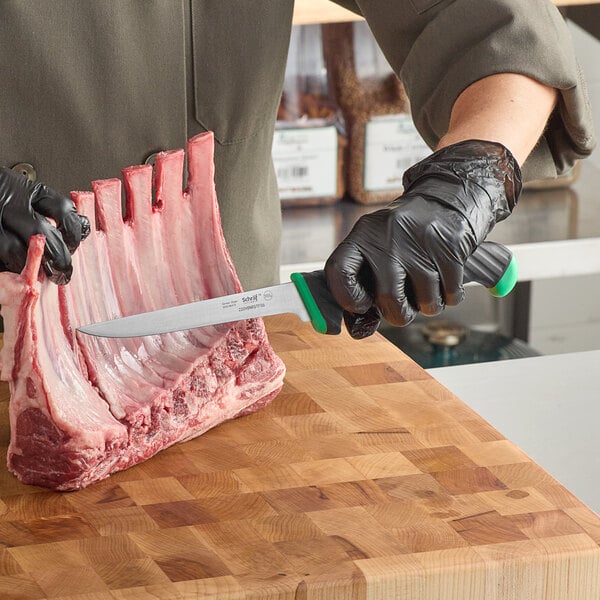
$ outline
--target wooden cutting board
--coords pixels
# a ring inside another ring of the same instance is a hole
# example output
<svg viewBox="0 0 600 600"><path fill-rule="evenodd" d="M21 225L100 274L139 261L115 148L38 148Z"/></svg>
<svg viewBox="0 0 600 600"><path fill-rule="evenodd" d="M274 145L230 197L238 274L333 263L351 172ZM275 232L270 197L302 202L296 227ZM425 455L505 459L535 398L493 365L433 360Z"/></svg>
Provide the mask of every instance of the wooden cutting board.
<svg viewBox="0 0 600 600"><path fill-rule="evenodd" d="M600 518L468 407L380 335L357 342L347 336L323 337L292 318L269 318L270 340L288 367L284 389L276 400L260 413L229 422L196 439L171 448L148 461L79 492L59 493L20 484L4 467L0 468L0 599L122 600L127 599L240 599L555 600L594 600L600 597ZM7 385L0 387L1 452L5 454L9 435Z"/></svg>

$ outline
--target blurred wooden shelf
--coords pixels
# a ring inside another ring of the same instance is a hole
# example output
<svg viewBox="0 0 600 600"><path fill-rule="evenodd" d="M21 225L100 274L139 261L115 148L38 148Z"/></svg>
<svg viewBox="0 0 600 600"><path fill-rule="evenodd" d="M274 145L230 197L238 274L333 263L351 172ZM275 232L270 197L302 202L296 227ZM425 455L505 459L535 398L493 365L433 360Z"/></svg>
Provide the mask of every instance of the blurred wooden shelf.
<svg viewBox="0 0 600 600"><path fill-rule="evenodd" d="M293 20L294 24L306 24L336 22L343 22L360 20L361 17L328 0L296 0L295 4Z"/></svg>
<svg viewBox="0 0 600 600"><path fill-rule="evenodd" d="M329 0L296 0L294 12L294 24L304 24L321 23L353 21L359 20L362 18ZM552 0L558 6L574 6L600 3L600 0Z"/></svg>

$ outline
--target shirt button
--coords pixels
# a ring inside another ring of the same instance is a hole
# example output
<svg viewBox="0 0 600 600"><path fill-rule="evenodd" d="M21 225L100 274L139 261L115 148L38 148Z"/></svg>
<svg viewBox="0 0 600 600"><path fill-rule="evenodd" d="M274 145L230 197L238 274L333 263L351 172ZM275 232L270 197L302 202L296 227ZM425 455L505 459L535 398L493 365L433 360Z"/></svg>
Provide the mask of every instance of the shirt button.
<svg viewBox="0 0 600 600"><path fill-rule="evenodd" d="M35 168L31 164L27 163L18 163L12 167L12 170L16 172L21 174L29 179L29 181L34 182L37 180L37 176Z"/></svg>
<svg viewBox="0 0 600 600"><path fill-rule="evenodd" d="M144 164L150 165L154 166L157 154L161 152L162 151L156 151L158 152L154 152L147 156L148 157L144 160Z"/></svg>

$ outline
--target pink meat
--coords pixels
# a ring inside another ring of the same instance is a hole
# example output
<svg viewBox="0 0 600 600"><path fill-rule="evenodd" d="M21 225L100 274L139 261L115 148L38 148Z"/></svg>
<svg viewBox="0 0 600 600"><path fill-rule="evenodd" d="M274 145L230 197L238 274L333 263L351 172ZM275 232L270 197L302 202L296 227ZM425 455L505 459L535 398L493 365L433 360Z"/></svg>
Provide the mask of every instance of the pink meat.
<svg viewBox="0 0 600 600"><path fill-rule="evenodd" d="M213 180L213 135L205 132L188 142L188 188L182 191L184 155L183 149L159 154L153 171L150 165L125 168L126 215L122 217L121 180L115 179L93 182L93 192L72 193L79 212L90 217L92 232L73 257L74 273L70 284L59 287L39 275L45 239L38 235L31 240L26 268L20 275L0 272L0 301L4 323L4 345L0 354L1 378L9 382L11 391L10 412L11 438L8 454L8 468L23 482L61 490L76 490L145 460L171 444L195 437L226 420L255 411L269 403L281 389L285 368L270 346L261 320L247 320L228 325L140 338L119 339L97 338L75 332L79 325L241 291L222 232Z"/></svg>

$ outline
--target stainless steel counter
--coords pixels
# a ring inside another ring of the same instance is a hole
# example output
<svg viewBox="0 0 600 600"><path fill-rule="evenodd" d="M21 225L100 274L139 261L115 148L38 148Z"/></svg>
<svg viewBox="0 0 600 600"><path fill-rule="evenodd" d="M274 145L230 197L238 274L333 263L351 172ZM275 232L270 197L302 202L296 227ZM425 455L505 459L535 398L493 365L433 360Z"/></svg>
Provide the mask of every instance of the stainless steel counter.
<svg viewBox="0 0 600 600"><path fill-rule="evenodd" d="M600 189L600 170L590 161L582 161L580 176L571 187L565 188L524 191L516 209L510 218L496 226L488 238L508 245L514 251L520 266L520 281L530 281L538 279L600 273L600 202L597 194ZM283 234L281 260L281 281L289 281L289 272L300 269L312 270L321 267L330 253L349 231L356 220L364 213L376 210L378 206L365 206L344 200L330 206L285 208L283 212Z"/></svg>
<svg viewBox="0 0 600 600"><path fill-rule="evenodd" d="M506 336L529 342L533 324L541 314L539 300L534 303L532 288L537 280L550 279L550 289L562 290L562 278L565 286L572 286L571 297L576 301L581 278L574 277L600 274L600 202L597 194L600 189L600 166L596 161L582 161L580 175L571 186L539 190L525 189L512 216L497 225L488 238L503 243L513 250L519 266L519 283L511 295L499 302L492 302L479 290L468 292L466 301L447 316L470 326L497 331ZM283 234L280 277L282 281L288 281L292 271L308 271L321 268L331 252L349 231L357 219L364 213L376 210L379 206L366 206L343 200L330 206L285 208L283 212ZM560 348L560 342L548 344L554 353L567 351ZM543 305L548 308L553 296L551 290ZM588 341L581 349L594 349L600 346L590 346Z"/></svg>

